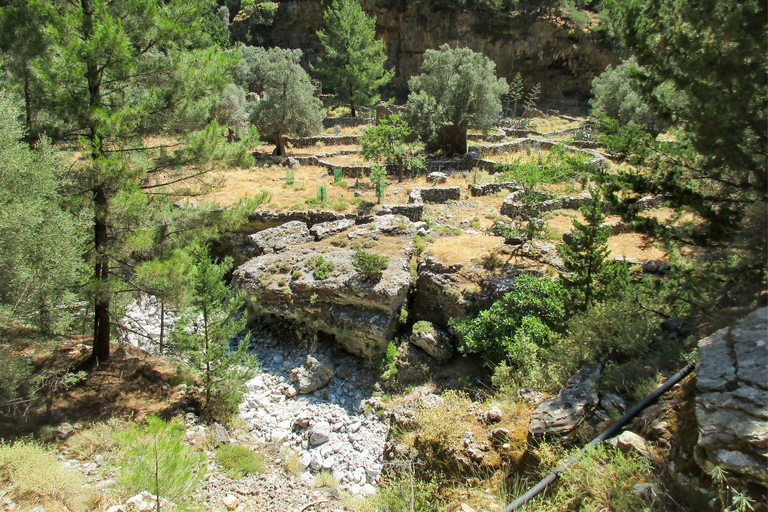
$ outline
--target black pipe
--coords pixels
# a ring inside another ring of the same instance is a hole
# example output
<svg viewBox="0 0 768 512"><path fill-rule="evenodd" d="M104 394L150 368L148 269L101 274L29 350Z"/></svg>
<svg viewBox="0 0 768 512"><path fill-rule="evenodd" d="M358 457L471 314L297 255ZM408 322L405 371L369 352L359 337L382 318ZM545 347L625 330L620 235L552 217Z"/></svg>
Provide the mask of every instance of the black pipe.
<svg viewBox="0 0 768 512"><path fill-rule="evenodd" d="M617 434L625 425L682 379L693 371L696 364L692 362L687 365L639 403L616 422L594 439L577 453L569 458L535 486L506 507L500 512L510 512L519 509L531 499L543 491L546 487L557 479L561 473L578 461L588 449Z"/></svg>

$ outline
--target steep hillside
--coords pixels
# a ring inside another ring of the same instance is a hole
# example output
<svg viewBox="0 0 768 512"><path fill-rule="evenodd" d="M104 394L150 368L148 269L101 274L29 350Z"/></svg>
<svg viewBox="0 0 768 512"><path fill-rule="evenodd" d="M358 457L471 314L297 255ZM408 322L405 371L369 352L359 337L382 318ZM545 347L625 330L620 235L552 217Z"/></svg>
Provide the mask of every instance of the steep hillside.
<svg viewBox="0 0 768 512"><path fill-rule="evenodd" d="M454 46L464 46L486 55L496 63L498 75L511 80L518 71L522 74L527 89L538 83L542 83L542 98L554 106L576 106L588 98L592 79L603 71L607 65L617 62L617 57L608 43L597 33L587 29L581 30L555 17L533 19L522 16L496 16L482 11L436 11L426 2L381 2L363 0L362 4L368 14L376 17L376 34L387 43L388 65L397 68L389 92L402 94L409 78L418 73L425 49L434 49L445 43ZM279 3L276 12L266 21L259 13L248 17L242 10L230 28L233 39L259 45L301 48L310 64L323 54L316 31L322 28L324 7L322 0L290 0Z"/></svg>

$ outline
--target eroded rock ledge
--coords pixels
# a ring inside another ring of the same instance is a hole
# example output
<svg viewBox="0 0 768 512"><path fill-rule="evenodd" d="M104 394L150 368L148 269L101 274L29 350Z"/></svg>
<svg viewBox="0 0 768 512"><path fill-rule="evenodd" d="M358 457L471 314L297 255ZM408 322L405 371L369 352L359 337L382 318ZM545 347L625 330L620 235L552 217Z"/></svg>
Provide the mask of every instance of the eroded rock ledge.
<svg viewBox="0 0 768 512"><path fill-rule="evenodd" d="M740 474L763 485L768 485L768 356L768 308L760 308L739 322L735 327L722 329L699 341L698 349L696 415L699 427L699 438L695 453L696 462L707 472L715 466Z"/></svg>

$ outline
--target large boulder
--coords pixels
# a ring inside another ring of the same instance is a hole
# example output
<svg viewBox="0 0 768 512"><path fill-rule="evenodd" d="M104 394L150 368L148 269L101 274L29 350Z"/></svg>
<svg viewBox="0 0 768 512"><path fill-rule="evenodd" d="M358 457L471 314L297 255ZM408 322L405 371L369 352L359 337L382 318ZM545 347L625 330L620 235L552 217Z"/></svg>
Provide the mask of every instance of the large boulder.
<svg viewBox="0 0 768 512"><path fill-rule="evenodd" d="M599 401L597 389L602 370L601 365L595 364L581 369L569 379L555 398L541 402L532 413L529 428L529 432L534 435L552 434L557 435L566 435L576 428L597 405Z"/></svg>
<svg viewBox="0 0 768 512"><path fill-rule="evenodd" d="M390 261L378 281L371 282L358 272L353 263L354 249L314 243L288 249L278 254L264 254L247 262L236 269L233 279L234 285L245 293L246 300L253 314L296 322L302 326L304 332L330 334L347 351L363 357L377 357L384 352L396 329L400 311L405 303L412 280L409 270L409 260L413 251L413 243L409 238L381 237L381 245ZM381 235L384 230L375 229L367 232ZM410 221L401 218L401 225Z"/></svg>
<svg viewBox="0 0 768 512"><path fill-rule="evenodd" d="M431 327L426 331L413 332L409 341L414 345L420 348L433 358L441 362L445 362L449 360L453 357L453 349L450 335L444 331Z"/></svg>
<svg viewBox="0 0 768 512"><path fill-rule="evenodd" d="M304 366L293 370L291 378L291 382L295 384L300 394L308 394L325 387L335 374L331 361L326 358L319 356L308 355Z"/></svg>
<svg viewBox="0 0 768 512"><path fill-rule="evenodd" d="M717 466L768 486L768 369L768 308L762 308L753 312L733 327L722 329L699 341L698 347L696 415L699 428L699 438L694 454L698 464L707 472Z"/></svg>

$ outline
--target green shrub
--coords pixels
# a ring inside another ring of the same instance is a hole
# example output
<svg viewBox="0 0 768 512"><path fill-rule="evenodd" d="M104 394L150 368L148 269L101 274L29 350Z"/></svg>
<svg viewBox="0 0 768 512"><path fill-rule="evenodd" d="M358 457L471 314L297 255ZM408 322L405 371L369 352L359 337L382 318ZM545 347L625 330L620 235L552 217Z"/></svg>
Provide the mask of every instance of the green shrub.
<svg viewBox="0 0 768 512"><path fill-rule="evenodd" d="M327 261L320 254L309 258L305 261L305 265L311 270L313 270L313 274L316 279L321 280L326 279L332 275L336 268L335 264L331 261Z"/></svg>
<svg viewBox="0 0 768 512"><path fill-rule="evenodd" d="M218 462L229 476L234 479L241 479L245 476L263 471L264 458L262 454L258 453L240 445L234 444L228 444L220 446L216 451L216 458Z"/></svg>
<svg viewBox="0 0 768 512"><path fill-rule="evenodd" d="M9 486L9 496L24 509L31 509L40 504L47 509L64 509L76 511L92 510L98 499L97 493L85 486L85 477L80 473L63 466L54 453L46 450L38 445L21 441L11 445L0 443L0 481Z"/></svg>
<svg viewBox="0 0 768 512"><path fill-rule="evenodd" d="M451 321L452 325L463 337L459 350L466 354L475 352L483 358L487 366L494 368L504 360L513 370L522 372L523 378L538 373L541 367L540 360L540 352L549 348L559 341L564 319L563 288L558 282L547 277L538 277L531 275L522 275L517 279L514 290L508 293L488 309L481 312L476 318Z"/></svg>
<svg viewBox="0 0 768 512"><path fill-rule="evenodd" d="M353 257L353 265L356 269L366 280L373 281L380 279L383 272L387 267L388 263L388 259L384 257L368 252L361 248L357 248Z"/></svg>

